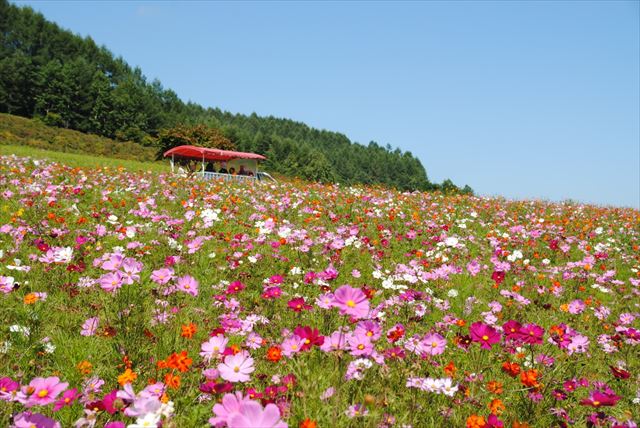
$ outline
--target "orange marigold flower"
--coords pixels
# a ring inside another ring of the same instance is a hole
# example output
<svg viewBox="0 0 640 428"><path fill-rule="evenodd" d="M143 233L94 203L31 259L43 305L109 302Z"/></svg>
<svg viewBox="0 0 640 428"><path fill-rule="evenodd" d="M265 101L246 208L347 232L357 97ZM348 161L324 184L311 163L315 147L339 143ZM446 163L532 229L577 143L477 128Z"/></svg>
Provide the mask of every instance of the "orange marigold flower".
<svg viewBox="0 0 640 428"><path fill-rule="evenodd" d="M512 428L530 428L530 426L528 423L515 421L512 424Z"/></svg>
<svg viewBox="0 0 640 428"><path fill-rule="evenodd" d="M167 386L168 387L173 389L177 389L180 387L181 379L180 377L171 373L167 373L164 377L164 382Z"/></svg>
<svg viewBox="0 0 640 428"><path fill-rule="evenodd" d="M489 404L489 408L491 413L495 415L499 415L505 410L505 406L501 400L499 399L493 399Z"/></svg>
<svg viewBox="0 0 640 428"><path fill-rule="evenodd" d="M280 348L276 346L272 346L267 350L267 354L266 356L268 360L274 362L278 362L282 357L281 349Z"/></svg>
<svg viewBox="0 0 640 428"><path fill-rule="evenodd" d="M237 345L234 344L230 346L230 348L233 354L234 355L240 352L241 350L241 348Z"/></svg>
<svg viewBox="0 0 640 428"><path fill-rule="evenodd" d="M306 419L301 422L300 421L299 428L317 428L317 423L314 421L308 418L306 418Z"/></svg>
<svg viewBox="0 0 640 428"><path fill-rule="evenodd" d="M34 293L30 293L26 295L25 295L23 300L25 304L33 304L38 301L38 295Z"/></svg>
<svg viewBox="0 0 640 428"><path fill-rule="evenodd" d="M126 385L128 383L133 383L137 378L137 374L131 370L132 369L127 368L124 373L119 376L118 377L118 383L122 386Z"/></svg>
<svg viewBox="0 0 640 428"><path fill-rule="evenodd" d="M182 331L181 336L187 338L192 338L197 331L197 327L194 323L190 323L181 326Z"/></svg>
<svg viewBox="0 0 640 428"><path fill-rule="evenodd" d="M466 422L466 427L469 428L482 428L486 426L486 422L483 416L474 415L470 415L472 416L469 416Z"/></svg>

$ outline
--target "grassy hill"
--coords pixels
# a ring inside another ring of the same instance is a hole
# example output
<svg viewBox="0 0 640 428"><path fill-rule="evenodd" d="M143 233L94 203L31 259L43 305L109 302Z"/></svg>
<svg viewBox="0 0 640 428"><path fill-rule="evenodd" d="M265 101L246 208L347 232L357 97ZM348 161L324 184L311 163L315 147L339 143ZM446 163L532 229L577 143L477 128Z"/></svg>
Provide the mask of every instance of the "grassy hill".
<svg viewBox="0 0 640 428"><path fill-rule="evenodd" d="M88 154L118 159L147 162L154 161L157 149L133 142L122 142L99 136L72 130L48 126L36 119L29 119L13 115L0 113L0 145L25 146L42 150L80 154Z"/></svg>

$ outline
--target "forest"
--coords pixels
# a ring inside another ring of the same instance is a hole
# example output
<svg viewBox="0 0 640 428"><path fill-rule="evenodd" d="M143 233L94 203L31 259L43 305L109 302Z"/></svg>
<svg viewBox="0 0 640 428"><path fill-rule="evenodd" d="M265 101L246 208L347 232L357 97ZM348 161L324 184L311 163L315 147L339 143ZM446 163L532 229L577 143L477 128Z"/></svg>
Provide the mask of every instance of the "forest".
<svg viewBox="0 0 640 428"><path fill-rule="evenodd" d="M216 129L229 140L237 150L260 153L268 158L265 168L274 172L316 181L350 184L379 184L403 190L440 190L446 193L474 193L468 185L460 188L449 179L440 184L430 182L423 165L412 153L371 141L366 145L353 142L342 133L314 129L303 123L283 118L236 114L184 101L171 89L164 88L160 81L147 79L140 68L131 66L121 57L117 57L104 46L100 46L89 37L82 37L60 27L29 7L19 7L4 0L0 0L0 112L42 120L45 124L109 138L123 142L133 142L160 149L159 136L165 130L177 127L202 125Z"/></svg>

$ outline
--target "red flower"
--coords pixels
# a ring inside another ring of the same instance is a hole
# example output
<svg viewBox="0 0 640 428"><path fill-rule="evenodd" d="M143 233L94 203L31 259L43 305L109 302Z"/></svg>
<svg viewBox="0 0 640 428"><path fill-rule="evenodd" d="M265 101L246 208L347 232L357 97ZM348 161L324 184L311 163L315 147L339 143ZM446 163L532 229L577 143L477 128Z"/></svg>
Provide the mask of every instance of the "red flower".
<svg viewBox="0 0 640 428"><path fill-rule="evenodd" d="M611 371L614 377L618 379L627 379L631 376L630 372L618 367L610 366Z"/></svg>
<svg viewBox="0 0 640 428"><path fill-rule="evenodd" d="M294 311L295 312L300 312L303 310L311 310L312 306L306 303L304 299L305 298L299 297L297 298L291 299L288 303L288 307Z"/></svg>
<svg viewBox="0 0 640 428"><path fill-rule="evenodd" d="M324 343L324 336L319 335L319 329L313 329L308 326L303 327L299 326L294 329L294 334L304 340L304 344L301 348L302 351L310 349L313 345L320 346Z"/></svg>
<svg viewBox="0 0 640 428"><path fill-rule="evenodd" d="M502 271L494 271L492 274L491 278L493 279L495 283L499 285L500 284L504 281L505 277L505 273Z"/></svg>

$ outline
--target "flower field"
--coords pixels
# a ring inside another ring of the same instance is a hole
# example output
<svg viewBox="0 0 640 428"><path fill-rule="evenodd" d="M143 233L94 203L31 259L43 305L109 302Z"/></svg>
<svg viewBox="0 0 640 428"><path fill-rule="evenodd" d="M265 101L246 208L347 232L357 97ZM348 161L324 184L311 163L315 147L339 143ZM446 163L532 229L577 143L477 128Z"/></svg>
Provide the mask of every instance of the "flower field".
<svg viewBox="0 0 640 428"><path fill-rule="evenodd" d="M256 186L198 182L161 173L133 172L118 168L83 168L13 156L0 156L0 426L31 427L404 427L531 427L576 426L635 427L640 415L640 213L635 210L581 205L400 192L380 188L346 187L296 182Z"/></svg>

